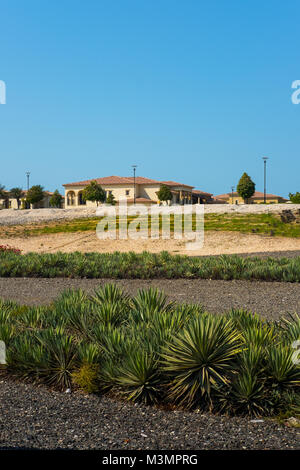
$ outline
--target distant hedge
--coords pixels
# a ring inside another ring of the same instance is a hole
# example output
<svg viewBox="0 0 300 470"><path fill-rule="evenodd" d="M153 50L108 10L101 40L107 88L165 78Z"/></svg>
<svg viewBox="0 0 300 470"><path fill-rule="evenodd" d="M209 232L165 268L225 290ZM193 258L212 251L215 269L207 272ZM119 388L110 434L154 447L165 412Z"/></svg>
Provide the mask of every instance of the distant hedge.
<svg viewBox="0 0 300 470"><path fill-rule="evenodd" d="M145 252L139 254L131 252L125 253L116 252L112 253L79 253L81 252L45 254L30 253L22 255L5 251L0 253L0 277L38 277L53 278L57 277L76 278L106 278L115 279L119 278L138 279L166 278L213 279L231 280L236 279L273 281L294 282L300 282L300 257L292 258L272 258L262 259L257 257L245 258L235 255L225 255L210 257L192 257L176 255L170 255L167 251L156 254Z"/></svg>

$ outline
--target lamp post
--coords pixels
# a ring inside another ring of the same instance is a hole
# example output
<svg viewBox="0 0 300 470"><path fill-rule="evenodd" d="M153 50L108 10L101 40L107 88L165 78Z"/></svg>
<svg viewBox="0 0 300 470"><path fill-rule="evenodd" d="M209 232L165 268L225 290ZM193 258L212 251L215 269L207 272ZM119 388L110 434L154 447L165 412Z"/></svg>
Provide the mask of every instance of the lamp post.
<svg viewBox="0 0 300 470"><path fill-rule="evenodd" d="M29 190L29 182L30 172L28 171L26 172L27 182L27 190Z"/></svg>
<svg viewBox="0 0 300 470"><path fill-rule="evenodd" d="M264 204L266 204L266 165L268 158L269 157L262 157L262 158L264 162Z"/></svg>
<svg viewBox="0 0 300 470"><path fill-rule="evenodd" d="M233 196L234 186L231 187L232 199L232 205L233 203Z"/></svg>
<svg viewBox="0 0 300 470"><path fill-rule="evenodd" d="M134 204L136 204L136 171L137 165L132 165L133 171L134 177L133 175L134 181Z"/></svg>

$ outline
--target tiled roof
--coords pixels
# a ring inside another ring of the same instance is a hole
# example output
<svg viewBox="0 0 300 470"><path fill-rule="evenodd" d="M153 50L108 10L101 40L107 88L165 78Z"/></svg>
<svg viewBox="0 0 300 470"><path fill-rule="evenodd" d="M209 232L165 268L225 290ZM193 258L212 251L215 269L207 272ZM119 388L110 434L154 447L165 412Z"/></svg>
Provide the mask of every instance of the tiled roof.
<svg viewBox="0 0 300 470"><path fill-rule="evenodd" d="M193 188L193 186L180 183L172 181L161 181L160 184L163 184L169 186L181 186L191 188Z"/></svg>
<svg viewBox="0 0 300 470"><path fill-rule="evenodd" d="M63 186L85 186L91 182L92 181L96 181L98 184L103 185L110 185L133 184L134 180L134 178L132 177L122 177L113 175L113 176L104 177L100 178L96 178L82 181L64 184ZM159 182L155 180L143 177L136 176L135 180L137 185L138 184L159 184Z"/></svg>
<svg viewBox="0 0 300 470"><path fill-rule="evenodd" d="M193 194L200 195L208 196L212 196L212 193L202 192L204 191L198 190L194 190L193 188L192 192Z"/></svg>
<svg viewBox="0 0 300 470"><path fill-rule="evenodd" d="M109 185L134 184L134 179L132 176L128 177L124 177L112 175L112 176L97 178L69 183L62 185L66 187L71 186L84 186L88 185L91 181L95 181L101 185ZM193 188L193 186L188 185L172 181L160 181L147 178L139 176L135 177L136 184L149 185L157 184L158 185L164 184L170 186L181 186L189 188Z"/></svg>
<svg viewBox="0 0 300 470"><path fill-rule="evenodd" d="M228 193L214 196L214 198L219 199L226 199L232 197L232 195L237 198L238 194L237 192L230 193L232 192ZM259 199L264 198L264 194L263 192L255 191L255 192L251 198L255 199ZM279 198L285 200L287 200L286 199L280 196L271 194L266 194L266 198Z"/></svg>

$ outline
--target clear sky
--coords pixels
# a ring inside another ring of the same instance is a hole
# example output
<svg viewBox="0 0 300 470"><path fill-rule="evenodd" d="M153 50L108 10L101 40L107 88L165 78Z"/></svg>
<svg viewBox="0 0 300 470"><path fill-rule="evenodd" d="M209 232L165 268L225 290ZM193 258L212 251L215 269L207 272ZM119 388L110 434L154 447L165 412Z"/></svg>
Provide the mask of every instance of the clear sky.
<svg viewBox="0 0 300 470"><path fill-rule="evenodd" d="M111 175L127 176L131 174L131 164L138 164L137 174L155 179L179 181L216 194L230 191L245 170L255 182L257 190L263 190L263 154L269 157L267 191L285 196L290 192L300 191L300 164L299 155L300 105L291 104L292 82L300 78L300 6L295 1L259 0L44 0L0 0L0 79L6 82L6 105L0 105L0 182L9 189L14 186L26 186L25 171L31 171L31 184L41 184L48 190L61 189L62 183Z"/></svg>

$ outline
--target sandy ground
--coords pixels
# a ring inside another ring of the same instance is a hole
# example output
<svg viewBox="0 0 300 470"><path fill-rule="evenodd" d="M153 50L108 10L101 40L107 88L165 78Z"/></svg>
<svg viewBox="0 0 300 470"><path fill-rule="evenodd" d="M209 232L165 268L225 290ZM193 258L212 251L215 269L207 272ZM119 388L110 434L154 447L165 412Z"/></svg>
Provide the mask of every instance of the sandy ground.
<svg viewBox="0 0 300 470"><path fill-rule="evenodd" d="M205 232L204 243L202 249L190 250L186 250L186 242L181 240L99 240L96 236L95 231L90 232L63 233L53 234L46 234L28 237L0 238L0 245L9 245L22 250L22 253L32 252L47 253L51 253L59 251L64 252L71 252L75 251L86 252L112 252L117 251L124 252L131 251L139 253L143 251L158 252L165 250L175 254L184 254L192 256L211 255L242 253L258 253L288 251L293 251L300 250L300 239L296 239L253 234L244 234L237 232L227 232L213 231Z"/></svg>

